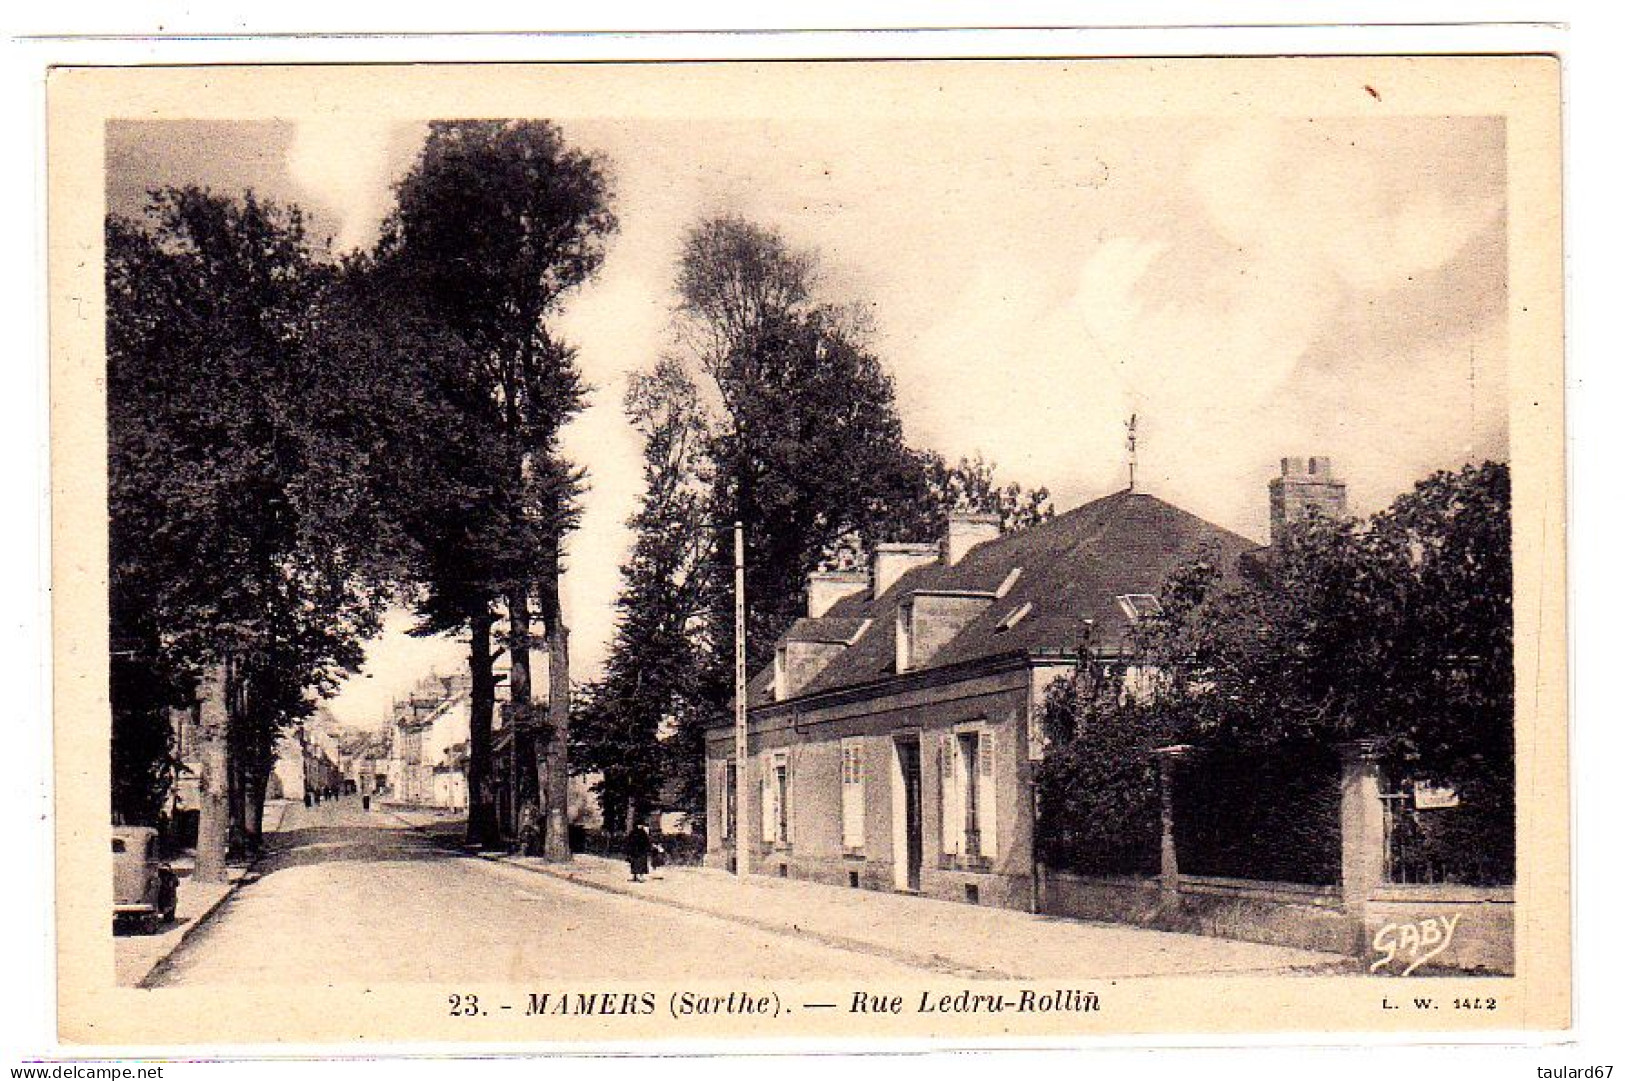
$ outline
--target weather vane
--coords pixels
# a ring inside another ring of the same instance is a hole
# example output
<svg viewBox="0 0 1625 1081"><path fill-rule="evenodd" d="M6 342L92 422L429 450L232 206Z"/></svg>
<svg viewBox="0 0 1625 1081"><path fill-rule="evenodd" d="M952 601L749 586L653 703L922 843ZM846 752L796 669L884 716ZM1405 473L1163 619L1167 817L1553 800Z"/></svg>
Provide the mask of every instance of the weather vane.
<svg viewBox="0 0 1625 1081"><path fill-rule="evenodd" d="M1128 469L1128 489L1131 493L1135 488L1135 479L1137 460L1137 414L1132 414L1126 423L1127 433Z"/></svg>

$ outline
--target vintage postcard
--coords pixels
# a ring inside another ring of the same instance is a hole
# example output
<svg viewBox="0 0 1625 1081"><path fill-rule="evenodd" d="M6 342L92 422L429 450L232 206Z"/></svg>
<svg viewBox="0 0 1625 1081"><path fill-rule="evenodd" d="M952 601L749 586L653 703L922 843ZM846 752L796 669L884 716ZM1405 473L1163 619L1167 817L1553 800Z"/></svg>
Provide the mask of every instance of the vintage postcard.
<svg viewBox="0 0 1625 1081"><path fill-rule="evenodd" d="M1075 1040L1135 1034L1554 1031L1569 1027L1570 941L1559 62L1545 55L1312 58L57 68L48 81L59 1028L64 1043L135 1045L466 1041L548 1047L704 1040Z"/></svg>

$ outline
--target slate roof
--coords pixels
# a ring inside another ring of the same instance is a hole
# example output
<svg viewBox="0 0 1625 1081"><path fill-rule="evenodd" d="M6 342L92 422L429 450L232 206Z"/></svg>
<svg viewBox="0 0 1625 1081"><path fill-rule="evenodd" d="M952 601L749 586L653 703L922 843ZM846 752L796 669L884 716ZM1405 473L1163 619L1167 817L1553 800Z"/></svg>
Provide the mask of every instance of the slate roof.
<svg viewBox="0 0 1625 1081"><path fill-rule="evenodd" d="M1156 594L1167 574L1211 546L1229 573L1242 553L1259 549L1259 543L1208 522L1148 494L1124 490L1086 504L1031 528L1006 534L972 548L955 567L935 563L908 571L879 599L867 591L841 599L820 620L800 619L788 633L802 640L835 641L867 619L871 625L795 697L881 680L895 673L895 621L898 604L915 590L996 592L1017 567L1022 571L1005 596L996 599L933 657L927 669L1011 653L1074 648L1083 640L1085 620L1093 620L1092 647L1107 650L1124 642L1130 619L1116 599L1127 594ZM772 673L770 665L751 679L747 700L754 706L769 703ZM1008 629L998 629L1007 616L1027 603L1032 608Z"/></svg>
<svg viewBox="0 0 1625 1081"><path fill-rule="evenodd" d="M849 645L864 628L867 620L863 617L843 618L827 615L819 618L804 617L797 620L782 637L781 641L793 641Z"/></svg>

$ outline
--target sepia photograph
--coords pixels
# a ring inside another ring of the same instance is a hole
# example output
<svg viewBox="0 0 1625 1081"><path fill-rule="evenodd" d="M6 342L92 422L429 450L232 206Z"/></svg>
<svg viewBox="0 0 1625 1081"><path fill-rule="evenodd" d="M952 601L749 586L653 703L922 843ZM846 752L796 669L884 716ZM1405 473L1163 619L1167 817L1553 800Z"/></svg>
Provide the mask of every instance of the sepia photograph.
<svg viewBox="0 0 1625 1081"><path fill-rule="evenodd" d="M1316 59L81 69L51 77L54 313L58 587L58 897L63 1039L130 1042L398 1038L556 1040L817 1032L1001 1035L1208 1030L1549 1028L1567 1025L1568 877L1561 292L1556 62L1537 56ZM1226 988L1273 989L1253 1017L1215 1006Z"/></svg>

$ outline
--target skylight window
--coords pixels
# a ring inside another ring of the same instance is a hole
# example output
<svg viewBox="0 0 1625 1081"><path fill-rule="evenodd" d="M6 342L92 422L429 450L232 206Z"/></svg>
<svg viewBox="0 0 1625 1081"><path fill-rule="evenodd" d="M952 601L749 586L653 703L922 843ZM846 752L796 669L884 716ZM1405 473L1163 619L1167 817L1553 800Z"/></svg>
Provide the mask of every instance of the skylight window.
<svg viewBox="0 0 1625 1081"><path fill-rule="evenodd" d="M1157 597L1151 594L1127 594L1116 597L1119 606L1131 621L1137 622L1146 616L1161 615L1162 607Z"/></svg>
<svg viewBox="0 0 1625 1081"><path fill-rule="evenodd" d="M995 633L1005 633L1014 627L1029 614L1033 606L1031 602L1026 602L1011 611L1002 618L995 629Z"/></svg>
<svg viewBox="0 0 1625 1081"><path fill-rule="evenodd" d="M1022 573L1022 567L1016 567L1009 572L995 592L995 598L1002 598L1007 595L1021 577Z"/></svg>

